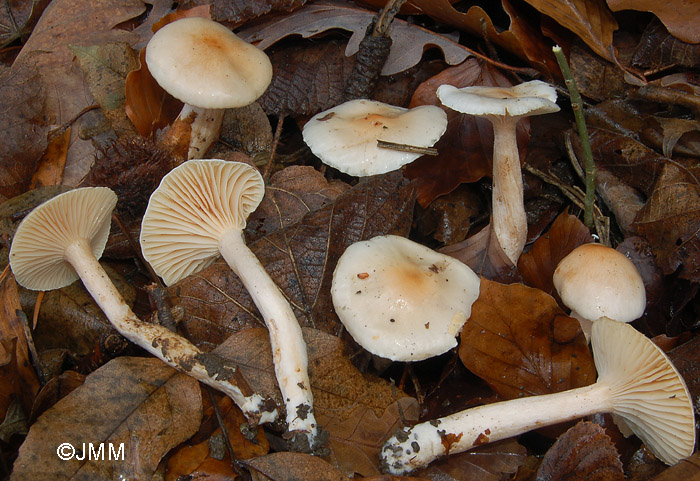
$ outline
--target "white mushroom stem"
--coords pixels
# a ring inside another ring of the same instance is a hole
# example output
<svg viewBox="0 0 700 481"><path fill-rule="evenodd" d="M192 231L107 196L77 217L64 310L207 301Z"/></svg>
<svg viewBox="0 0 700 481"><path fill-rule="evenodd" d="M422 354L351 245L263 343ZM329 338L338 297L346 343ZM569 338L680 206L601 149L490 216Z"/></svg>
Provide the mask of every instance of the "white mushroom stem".
<svg viewBox="0 0 700 481"><path fill-rule="evenodd" d="M524 203L522 174L516 136L516 124L520 117L504 116L487 116L493 125L494 135L493 160L492 215L492 227L499 243L506 256L516 265L525 245L527 236L527 221Z"/></svg>
<svg viewBox="0 0 700 481"><path fill-rule="evenodd" d="M610 386L605 383L597 383L592 385L558 393L522 398L486 405L470 409L439 419L419 424L409 429L405 428L390 438L381 451L382 468L394 475L403 474L426 465L440 456L463 452L480 445L515 436L531 430L601 412L611 412L613 405Z"/></svg>
<svg viewBox="0 0 700 481"><path fill-rule="evenodd" d="M306 344L302 336L301 328L289 304L278 287L271 279L258 259L244 242L242 231L238 229L231 229L222 235L219 241L219 249L222 256L241 280L258 308L268 328L276 376L286 407L286 418L289 432L309 434L309 446L313 448L318 432L313 409L313 399L308 373L308 364Z"/></svg>
<svg viewBox="0 0 700 481"><path fill-rule="evenodd" d="M235 382L238 374L235 366L228 365L222 358L210 353L205 353L182 337L160 325L142 322L131 310L94 255L87 239L81 239L68 246L65 251L65 259L75 270L86 288L101 309L120 334L171 366L220 391L231 397L244 413L250 422L255 424L275 421L278 416L278 411L257 393L244 394L241 389Z"/></svg>
<svg viewBox="0 0 700 481"><path fill-rule="evenodd" d="M218 139L222 126L225 109L211 109L201 108L185 103L183 108L176 120L172 124L164 141L165 144L177 146L180 142L179 136L189 131L190 134L187 160L202 158L212 144Z"/></svg>

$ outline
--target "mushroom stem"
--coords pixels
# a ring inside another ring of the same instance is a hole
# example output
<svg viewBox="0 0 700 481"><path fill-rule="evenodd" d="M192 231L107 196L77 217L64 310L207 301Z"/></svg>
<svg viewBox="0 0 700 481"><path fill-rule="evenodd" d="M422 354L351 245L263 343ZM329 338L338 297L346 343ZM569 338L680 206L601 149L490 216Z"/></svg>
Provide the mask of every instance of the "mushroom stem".
<svg viewBox="0 0 700 481"><path fill-rule="evenodd" d="M184 152L184 145L180 145L183 140L189 139L188 146L187 159L202 158L212 144L218 139L223 121L225 109L210 109L198 107L185 103L180 113L171 126L163 141L164 145L177 153L182 147Z"/></svg>
<svg viewBox="0 0 700 481"><path fill-rule="evenodd" d="M219 251L230 267L238 276L252 297L268 328L276 376L286 407L286 418L289 432L308 435L309 447L313 448L317 439L318 431L313 409L313 399L308 373L308 363L306 347L300 326L288 302L255 255L245 244L242 231L238 229L229 229L219 238Z"/></svg>
<svg viewBox="0 0 700 481"><path fill-rule="evenodd" d="M516 265L526 243L527 233L527 220L523 196L523 185L520 160L517 146L516 131L518 117L506 116L488 116L493 126L494 133L493 164L492 217L493 221L492 226L499 244L508 258Z"/></svg>
<svg viewBox="0 0 700 481"><path fill-rule="evenodd" d="M244 393L236 382L236 378L239 374L237 368L214 354L203 352L185 339L162 326L143 322L133 313L96 258L87 239L81 239L69 245L65 251L65 260L73 267L88 291L109 320L121 335L173 367L223 392L232 398L241 409L252 424L271 422L275 421L278 415L276 407L256 393Z"/></svg>
<svg viewBox="0 0 700 481"><path fill-rule="evenodd" d="M381 452L382 469L396 475L404 474L424 466L443 455L463 452L480 445L515 436L534 429L582 417L594 413L611 411L612 404L609 394L610 388L605 384L597 383L592 385L558 393L521 398L485 405L459 412L449 416L423 423L398 432L386 443Z"/></svg>

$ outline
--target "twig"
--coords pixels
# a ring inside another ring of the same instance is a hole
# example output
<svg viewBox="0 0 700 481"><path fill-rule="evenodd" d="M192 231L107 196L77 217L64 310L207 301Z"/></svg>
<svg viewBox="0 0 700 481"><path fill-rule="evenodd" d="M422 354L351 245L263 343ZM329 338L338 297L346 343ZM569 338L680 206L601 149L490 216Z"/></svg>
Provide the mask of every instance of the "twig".
<svg viewBox="0 0 700 481"><path fill-rule="evenodd" d="M422 147L405 144L396 143L382 140L377 140L377 146L380 148L404 152L421 154L423 155L438 156L438 151L434 148Z"/></svg>
<svg viewBox="0 0 700 481"><path fill-rule="evenodd" d="M560 46L556 46L552 49L556 58L565 80L565 83L570 93L571 104L575 119L579 135L581 139L585 166L585 177L584 222L589 229L595 229L593 218L593 206L595 199L595 165L593 161L592 151L583 113L583 107L582 100L569 66Z"/></svg>
<svg viewBox="0 0 700 481"><path fill-rule="evenodd" d="M281 137L282 130L283 124L285 118L285 114L280 113L278 116L278 121L272 143L270 150L270 154L263 173L263 179L267 181L269 177L279 141Z"/></svg>

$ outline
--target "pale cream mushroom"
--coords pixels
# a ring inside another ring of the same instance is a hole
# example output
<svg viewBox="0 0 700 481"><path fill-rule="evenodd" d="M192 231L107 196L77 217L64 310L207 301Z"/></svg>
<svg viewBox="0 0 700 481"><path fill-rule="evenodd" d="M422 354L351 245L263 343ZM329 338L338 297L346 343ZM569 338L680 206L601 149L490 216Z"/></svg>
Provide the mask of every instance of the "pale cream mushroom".
<svg viewBox="0 0 700 481"><path fill-rule="evenodd" d="M106 187L86 187L61 194L35 208L20 224L13 239L9 259L17 283L30 290L51 290L66 286L80 278L87 290L118 332L129 340L173 367L229 395L253 424L275 421L278 409L255 393L243 393L235 381L239 374L234 366L214 354L202 352L187 340L162 326L143 322L137 318L113 284L98 261L104 249L109 234L112 211L117 203L117 195Z"/></svg>
<svg viewBox="0 0 700 481"><path fill-rule="evenodd" d="M476 446L521 434L531 430L597 413L611 413L623 419L627 427L631 429L661 461L671 465L692 454L695 443L695 428L693 404L684 381L665 354L649 339L629 325L604 318L593 324L592 345L598 378L595 384L558 393L520 398L465 410L449 416L401 429L387 441L380 453L383 470L395 474L403 474L424 466L441 456L466 451Z"/></svg>
<svg viewBox="0 0 700 481"><path fill-rule="evenodd" d="M571 309L570 316L578 319L588 340L590 336L592 323L603 316L622 322L631 322L642 316L646 307L646 298L645 287L641 276L632 261L623 254L612 248L600 244L588 243L576 248L559 262L553 276L553 283L563 303Z"/></svg>
<svg viewBox="0 0 700 481"><path fill-rule="evenodd" d="M378 140L417 147L430 147L438 141L447 128L447 118L445 112L438 107L426 105L408 109L366 99L358 99L349 101L315 115L303 126L303 138L314 154L326 164L344 173L355 176L367 176L381 174L395 170L415 160L423 154L382 148L378 146Z"/></svg>
<svg viewBox="0 0 700 481"><path fill-rule="evenodd" d="M335 310L342 323L358 344L373 354L396 361L416 361L439 355L456 346L456 338L470 314L472 305L479 295L480 279L468 266L453 258L436 252L422 245L402 237L388 235L353 244L342 254L334 271L331 292Z"/></svg>
<svg viewBox="0 0 700 481"><path fill-rule="evenodd" d="M218 138L226 108L243 107L252 103L265 92L272 79L272 68L270 60L263 51L239 38L226 27L209 19L197 17L188 17L169 23L157 31L149 42L146 49L146 62L152 75L161 87L185 104L176 122L183 121L191 125L188 158L201 158L212 144Z"/></svg>
<svg viewBox="0 0 700 481"><path fill-rule="evenodd" d="M300 326L287 300L252 251L246 246L243 233L248 215L255 210L263 197L265 189L263 180L257 170L247 164L214 159L189 160L167 174L151 197L143 219L140 240L144 257L168 285L202 269L222 256L246 287L268 327L276 375L286 408L286 419L289 432L295 435L295 447L303 450L315 448L319 439L307 366L307 351Z"/></svg>
<svg viewBox="0 0 700 481"><path fill-rule="evenodd" d="M517 85L511 88L474 86L459 89L450 85L441 85L437 90L438 97L444 105L459 112L486 118L492 123L494 132L493 160L492 215L492 227L500 246L508 258L516 265L527 238L527 221L523 196L523 185L520 160L516 138L516 124L522 117L555 112L560 110L556 103L556 91L551 85L536 80Z"/></svg>

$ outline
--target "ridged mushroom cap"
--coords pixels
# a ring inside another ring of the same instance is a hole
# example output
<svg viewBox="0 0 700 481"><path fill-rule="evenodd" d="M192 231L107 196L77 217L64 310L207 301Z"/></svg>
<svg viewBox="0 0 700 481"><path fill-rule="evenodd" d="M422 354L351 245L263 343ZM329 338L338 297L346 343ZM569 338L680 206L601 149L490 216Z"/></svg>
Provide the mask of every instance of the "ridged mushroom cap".
<svg viewBox="0 0 700 481"><path fill-rule="evenodd" d="M445 112L439 107L426 105L407 109L365 99L359 99L346 102L316 115L305 124L303 130L303 138L313 153L326 164L350 175L357 176L367 176L381 174L395 170L423 155L422 154L392 150L378 147L378 140L420 147L430 147L438 141L447 128L447 118Z"/></svg>
<svg viewBox="0 0 700 481"><path fill-rule="evenodd" d="M270 60L263 51L239 38L226 27L209 19L197 17L190 17L177 20L164 26L155 33L146 48L146 61L149 70L160 86L173 96L186 103L198 107L212 109L242 107L252 103L265 92L272 79L272 68Z"/></svg>
<svg viewBox="0 0 700 481"><path fill-rule="evenodd" d="M159 276L169 285L211 264L219 255L218 241L223 234L232 229L244 230L247 218L257 207L263 198L265 190L264 182L259 172L248 164L214 159L199 159L185 162L167 174L151 197L142 222L140 241L144 257L151 265Z"/></svg>
<svg viewBox="0 0 700 481"><path fill-rule="evenodd" d="M561 260L553 274L553 283L564 304L585 319L592 321L604 316L622 322L630 322L642 316L646 307L646 295L643 281L634 264L623 254L614 249L600 244L588 243L578 247Z"/></svg>
<svg viewBox="0 0 700 481"><path fill-rule="evenodd" d="M18 283L27 289L38 290L51 290L67 286L78 279L78 275L70 264L64 259L66 247L82 239L88 242L95 257L100 259L109 235L112 212L117 202L117 195L107 187L85 187L63 193L41 204L25 217L18 227L12 242L9 258L12 270Z"/></svg>
<svg viewBox="0 0 700 481"><path fill-rule="evenodd" d="M460 88L449 85L441 85L437 90L437 95L443 105L462 113L480 116L503 116L507 115L513 117L543 114L556 112L560 110L556 102L557 97L555 89L547 83L537 80L533 80L509 88L505 87L497 87L475 86Z"/></svg>
<svg viewBox="0 0 700 481"><path fill-rule="evenodd" d="M593 323L591 341L599 382L610 386L614 414L623 419L626 426L636 434L658 458L667 464L672 465L693 454L695 442L695 428L693 404L683 379L666 355L653 342L630 325L605 318Z"/></svg>
<svg viewBox="0 0 700 481"><path fill-rule="evenodd" d="M354 339L369 352L395 361L417 361L441 354L457 345L456 337L471 313L471 307L479 294L480 279L468 266L453 258L436 252L424 246L399 236L381 236L353 244L342 254L334 271L331 292L336 313Z"/></svg>

